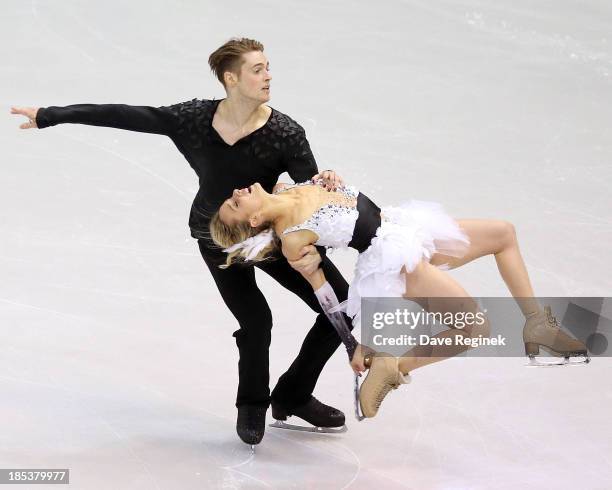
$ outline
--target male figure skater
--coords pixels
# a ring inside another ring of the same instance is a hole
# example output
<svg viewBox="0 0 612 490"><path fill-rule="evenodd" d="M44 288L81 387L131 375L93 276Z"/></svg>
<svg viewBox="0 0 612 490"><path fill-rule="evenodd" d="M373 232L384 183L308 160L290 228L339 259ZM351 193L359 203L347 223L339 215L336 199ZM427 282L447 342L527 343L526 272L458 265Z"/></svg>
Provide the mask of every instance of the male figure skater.
<svg viewBox="0 0 612 490"><path fill-rule="evenodd" d="M44 128L62 123L77 123L167 135L171 138L198 176L200 186L191 209L189 221L192 236L197 239L201 254L212 275L224 301L239 323L239 329L233 333L239 350L239 384L237 394L237 433L246 444L258 444L264 436L266 411L271 402L273 416L280 421L293 414L318 427L341 427L346 419L342 412L318 401L312 395L317 379L325 364L339 345L340 339L324 314L310 286L298 271L314 271L320 266L341 302L347 298L348 284L324 253L324 248L305 248L303 258L290 264L279 253L277 258L255 265L307 303L318 315L295 360L281 377L270 396L268 351L271 339L272 317L266 301L256 283L253 266L236 265L223 270L217 266L224 262L225 254L210 239L208 228L210 216L233 190L245 187L257 181L270 193L280 174L286 171L296 183L315 177L326 177L330 189L342 181L331 171L319 173L303 128L288 116L269 107L271 76L263 45L253 39L231 39L210 55L209 65L226 90L227 98L220 100L193 100L169 106L156 107L115 104L81 104L62 107L30 108L12 108L12 113L27 116L30 121L20 125L21 129Z"/></svg>

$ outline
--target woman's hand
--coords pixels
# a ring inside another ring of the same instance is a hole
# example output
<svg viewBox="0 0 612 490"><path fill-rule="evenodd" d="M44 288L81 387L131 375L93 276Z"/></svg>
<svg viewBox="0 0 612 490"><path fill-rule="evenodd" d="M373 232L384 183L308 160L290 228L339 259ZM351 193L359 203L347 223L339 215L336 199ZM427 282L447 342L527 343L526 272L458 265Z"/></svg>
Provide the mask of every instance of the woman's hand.
<svg viewBox="0 0 612 490"><path fill-rule="evenodd" d="M370 349L366 348L360 344L359 344L356 349L350 362L351 367L356 374L358 375L367 369L364 363L365 357L369 353Z"/></svg>
<svg viewBox="0 0 612 490"><path fill-rule="evenodd" d="M311 178L312 182L320 179L324 181L324 188L329 191L335 191L337 187L343 185L343 180L337 173L332 170L326 170L317 174Z"/></svg>
<svg viewBox="0 0 612 490"><path fill-rule="evenodd" d="M302 274L308 276L314 273L317 269L322 259L315 246L311 245L307 245L300 250L301 258L294 260L288 260L289 264L296 270Z"/></svg>
<svg viewBox="0 0 612 490"><path fill-rule="evenodd" d="M11 107L11 114L19 114L28 117L29 121L21 124L19 128L24 129L37 128L36 120L36 116L39 108L29 107Z"/></svg>

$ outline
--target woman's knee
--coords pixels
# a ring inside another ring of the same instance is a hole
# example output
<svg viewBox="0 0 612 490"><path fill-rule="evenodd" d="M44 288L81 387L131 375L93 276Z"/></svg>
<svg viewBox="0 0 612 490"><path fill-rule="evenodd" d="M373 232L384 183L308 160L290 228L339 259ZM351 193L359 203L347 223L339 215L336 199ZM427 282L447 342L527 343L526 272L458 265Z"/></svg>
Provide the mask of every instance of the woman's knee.
<svg viewBox="0 0 612 490"><path fill-rule="evenodd" d="M488 318L482 312L478 311L474 316L474 319L467 325L462 329L472 338L486 338L490 337L490 324Z"/></svg>
<svg viewBox="0 0 612 490"><path fill-rule="evenodd" d="M517 239L515 226L510 221L500 220L497 225L499 228L499 235L502 242L504 246L510 246L516 243Z"/></svg>

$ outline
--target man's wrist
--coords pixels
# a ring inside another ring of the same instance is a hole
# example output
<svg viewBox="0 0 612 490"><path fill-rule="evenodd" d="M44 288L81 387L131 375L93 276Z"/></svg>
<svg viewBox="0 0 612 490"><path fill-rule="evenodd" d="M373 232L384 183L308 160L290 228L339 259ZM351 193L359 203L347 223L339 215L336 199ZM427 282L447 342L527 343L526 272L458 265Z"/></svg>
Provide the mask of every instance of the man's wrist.
<svg viewBox="0 0 612 490"><path fill-rule="evenodd" d="M320 260L319 265L318 263L317 269L321 269L323 265L324 260L326 256L326 248L322 246L316 246L316 249L319 254Z"/></svg>

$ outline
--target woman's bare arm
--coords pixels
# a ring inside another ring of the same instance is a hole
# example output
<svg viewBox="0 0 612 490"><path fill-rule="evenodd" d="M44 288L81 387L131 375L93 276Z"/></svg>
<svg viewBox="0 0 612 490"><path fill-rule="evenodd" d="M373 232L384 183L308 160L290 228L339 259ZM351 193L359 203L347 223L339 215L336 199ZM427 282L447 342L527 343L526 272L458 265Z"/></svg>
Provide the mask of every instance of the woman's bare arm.
<svg viewBox="0 0 612 490"><path fill-rule="evenodd" d="M355 373L358 373L365 370L363 351L359 346L359 344L352 334L343 314L339 311L332 312L333 308L339 305L338 300L335 293L325 278L323 271L318 268L313 274L302 274L312 287L322 309L344 344L346 348L350 364ZM299 256L300 250L305 246L311 244L306 235L301 235L300 232L295 232L281 237L283 255L289 260L293 257Z"/></svg>
<svg viewBox="0 0 612 490"><path fill-rule="evenodd" d="M289 262L298 260L303 256L302 252L302 248L313 244L312 240L308 239L307 235L298 231L281 236L282 252ZM313 273L308 273L300 271L300 273L310 284L315 291L321 287L326 281L323 271L320 269L316 269Z"/></svg>

